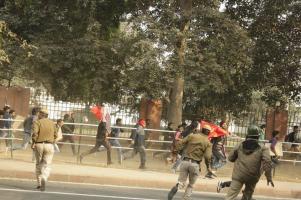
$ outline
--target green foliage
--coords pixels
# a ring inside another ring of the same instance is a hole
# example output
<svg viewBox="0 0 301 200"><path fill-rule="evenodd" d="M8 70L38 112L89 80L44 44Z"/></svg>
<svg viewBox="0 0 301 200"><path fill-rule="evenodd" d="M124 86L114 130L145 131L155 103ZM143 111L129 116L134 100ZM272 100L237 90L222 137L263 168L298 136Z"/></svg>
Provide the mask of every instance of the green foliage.
<svg viewBox="0 0 301 200"><path fill-rule="evenodd" d="M301 83L300 85L301 71L300 61L301 53L300 49L301 41L301 5L299 0L272 0L256 1L258 0L248 1L244 0L242 1L230 0L226 2L227 11L231 17L247 28L250 36L255 44L254 50L251 55L254 63L251 74L250 79L257 85L257 89L264 91L264 99L271 105L275 105L276 100L286 104L288 99L300 101Z"/></svg>
<svg viewBox="0 0 301 200"><path fill-rule="evenodd" d="M108 89L114 91L115 87L114 82L118 78L118 74L112 67L115 55L107 41L96 41L92 36L91 38L87 36L87 37L68 42L63 45L41 45L40 47L31 61L33 67L34 67L32 76L44 85L55 98L65 100L77 101L80 100L87 102L99 100L108 101L113 101L114 98L107 93Z"/></svg>
<svg viewBox="0 0 301 200"><path fill-rule="evenodd" d="M0 84L10 87L15 79L21 78L24 71L24 66L25 60L29 58L32 55L30 51L31 51L33 47L29 45L23 40L17 37L17 35L11 32L4 21L0 21L0 77L1 79Z"/></svg>
<svg viewBox="0 0 301 200"><path fill-rule="evenodd" d="M186 113L196 114L205 118L214 119L224 115L225 112L237 113L244 109L250 103L253 86L247 79L250 74L252 61L249 55L252 48L252 44L246 32L235 22L227 18L227 16L215 10L205 9L197 9L195 14L196 18L191 25L191 37L188 43L188 47L189 51L186 56L186 85L184 95L186 106L185 104Z"/></svg>
<svg viewBox="0 0 301 200"><path fill-rule="evenodd" d="M98 1L94 0L86 1L82 0L74 1L49 1L45 2L40 0L24 1L6 0L4 6L1 10L1 15L18 35L28 40L31 44L35 44L38 48L33 52L33 56L27 60L26 73L21 74L26 78L31 79L36 81L36 85L41 84L53 95L58 99L74 101L83 100L87 102L103 101L108 102L112 102L117 101L122 94L118 93L120 86L118 80L120 77L120 73L114 65L118 65L119 62L116 50L114 50L114 43L113 38L119 26L119 16L121 15L123 6L121 1Z"/></svg>
<svg viewBox="0 0 301 200"><path fill-rule="evenodd" d="M147 97L153 99L161 98L165 94L168 87L169 80L170 80L168 71L163 66L164 61L160 60L159 53L161 51L160 48L154 46L154 44L151 40L139 38L137 35L134 39L128 39L127 41L128 47L124 53L124 62L122 68L123 75L121 79L123 91L127 95L137 98L142 95Z"/></svg>
<svg viewBox="0 0 301 200"><path fill-rule="evenodd" d="M178 63L177 47L178 37L181 37L181 11L178 1L168 4L161 1L154 1L151 5L151 9L146 9L138 16L133 16L131 21L134 25L135 30L145 38L144 40L152 41L159 49L157 55L161 55L164 51L168 55L163 58L164 62L163 67L164 71L168 77L167 82L169 87L166 91L166 98L168 98L168 92L171 87L171 79L180 73L184 73L185 77L184 102L185 119L194 115L209 118L213 118L225 112L238 112L246 107L251 98L252 86L247 79L249 75L252 61L249 55L252 48L252 43L246 32L234 21L229 19L227 15L219 12L217 4L195 1L193 1L193 5L190 28L186 36L187 47L185 54L184 71Z"/></svg>
<svg viewBox="0 0 301 200"><path fill-rule="evenodd" d="M1 14L18 34L37 46L31 58L27 61L25 77L29 79L35 80L35 85L41 84L57 99L73 101L100 102L118 103L125 94L137 98L143 95L153 98L160 98L166 89L166 74L159 63L163 63L158 56L158 50L150 40L141 40L140 36L134 33L130 34L123 32L119 32L120 20L126 9L131 8L130 1L125 8L125 1L115 1L111 0L103 1L92 0L88 1L53 1L43 2L39 0L29 1L19 1L7 0L5 4L5 8L1 10Z"/></svg>
<svg viewBox="0 0 301 200"><path fill-rule="evenodd" d="M29 1L7 0L0 3L0 17L6 23L0 23L0 59L1 77L11 82L16 76L34 80L36 85L41 84L57 99L74 101L119 103L123 97L130 96L136 99L142 96L169 99L173 79L180 74L185 77L184 102L183 109L188 116L194 115L212 119L222 115L226 112L237 113L249 107L254 89L260 91L263 100L273 106L277 100L284 103L289 99L298 100L301 91L300 48L301 8L297 0L238 0L225 0L226 10L224 14L218 11L220 0L192 0L191 14L183 12L181 1L119 0L81 0L49 1L33 0ZM177 48L183 44L178 43L184 38L185 51L184 64L180 66ZM189 22L189 30L183 33L184 22ZM8 37L11 32L15 33L14 37ZM6 28L3 24L7 24L11 31ZM28 46L25 41L34 46Z"/></svg>

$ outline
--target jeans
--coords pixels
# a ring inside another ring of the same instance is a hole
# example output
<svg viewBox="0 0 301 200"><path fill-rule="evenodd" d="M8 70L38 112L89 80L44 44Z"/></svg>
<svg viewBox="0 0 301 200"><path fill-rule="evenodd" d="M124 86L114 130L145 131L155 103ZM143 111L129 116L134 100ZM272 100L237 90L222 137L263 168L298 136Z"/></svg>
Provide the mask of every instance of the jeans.
<svg viewBox="0 0 301 200"><path fill-rule="evenodd" d="M26 150L29 144L31 143L32 137L30 133L24 133L23 137L23 141L21 145L14 147L13 146L13 150ZM36 160L35 157L36 159L35 155L35 151L33 151L32 154L32 161L34 162Z"/></svg>
<svg viewBox="0 0 301 200"><path fill-rule="evenodd" d="M32 136L31 138L31 134L25 133L24 133L23 137L23 141L21 145L17 147L13 147L13 150L20 150L18 149L26 150L28 146L31 142Z"/></svg>
<svg viewBox="0 0 301 200"><path fill-rule="evenodd" d="M138 146L134 147L133 151L128 153L129 154L125 154L124 156L124 160L125 159L133 158L138 152L140 156L140 166L145 166L146 160L146 154L145 147L143 146L139 146L137 147Z"/></svg>
<svg viewBox="0 0 301 200"><path fill-rule="evenodd" d="M212 153L212 168L214 169L218 169L222 167L226 164L226 158L222 151L220 150L216 150L214 149Z"/></svg>
<svg viewBox="0 0 301 200"><path fill-rule="evenodd" d="M9 138L10 137L8 131L4 130L1 130L0 135L0 137L7 138ZM9 145L12 140L5 139L6 148L7 147L9 147Z"/></svg>

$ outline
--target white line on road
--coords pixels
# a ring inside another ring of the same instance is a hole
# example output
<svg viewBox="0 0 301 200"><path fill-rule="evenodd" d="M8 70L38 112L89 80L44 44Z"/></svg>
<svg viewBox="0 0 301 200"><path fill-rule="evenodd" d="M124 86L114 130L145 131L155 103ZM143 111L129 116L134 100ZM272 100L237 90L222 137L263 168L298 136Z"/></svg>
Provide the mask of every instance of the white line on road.
<svg viewBox="0 0 301 200"><path fill-rule="evenodd" d="M167 192L171 189L159 188L148 187L130 186L115 185L103 184L83 183L70 182L60 181L48 181L51 183L66 184L73 185L77 185L96 186L109 187L116 188L135 189L142 190L146 190L163 191ZM269 200L297 200L298 198L278 197L273 197L258 195L254 195L254 198L257 198ZM205 195L217 197L224 197L225 195L224 193L204 192L199 191L195 191L194 194ZM35 182L34 180L28 179L8 178L0 177L0 180L7 180L22 181ZM152 200L150 199L143 199L146 200ZM139 197L138 200L140 200Z"/></svg>
<svg viewBox="0 0 301 200"><path fill-rule="evenodd" d="M117 196L99 195L88 194L74 193L56 192L51 192L45 191L43 192L31 190L11 189L3 188L0 188L0 191L20 192L21 193L33 193L46 194L59 195L74 196L91 197L107 198L114 199L120 199L137 200L160 200L158 199L151 199L141 198L129 197Z"/></svg>

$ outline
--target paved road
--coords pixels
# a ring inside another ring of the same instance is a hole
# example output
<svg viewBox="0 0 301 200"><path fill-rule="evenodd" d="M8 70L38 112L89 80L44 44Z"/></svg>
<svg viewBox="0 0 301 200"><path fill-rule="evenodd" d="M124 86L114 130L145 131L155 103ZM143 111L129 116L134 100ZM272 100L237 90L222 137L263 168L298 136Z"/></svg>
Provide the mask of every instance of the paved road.
<svg viewBox="0 0 301 200"><path fill-rule="evenodd" d="M131 200L166 200L167 190L151 189L147 189L128 187L109 186L95 185L79 184L75 184L52 182L47 184L47 189L44 193L39 191L34 188L35 182L31 181L19 180L14 180L0 179L0 188L1 200L46 200L52 199L59 200L118 200L122 199ZM205 194L199 193L193 195L193 199L212 200L222 200L224 195L220 194ZM276 198L256 198L256 200L271 200ZM182 193L179 193L175 199L180 200Z"/></svg>

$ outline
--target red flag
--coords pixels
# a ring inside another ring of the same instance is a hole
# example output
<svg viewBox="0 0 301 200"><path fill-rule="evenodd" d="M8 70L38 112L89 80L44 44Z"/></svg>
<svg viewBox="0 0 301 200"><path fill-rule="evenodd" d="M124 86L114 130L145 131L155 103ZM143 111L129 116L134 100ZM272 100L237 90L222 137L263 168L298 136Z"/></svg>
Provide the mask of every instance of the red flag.
<svg viewBox="0 0 301 200"><path fill-rule="evenodd" d="M91 108L91 112L94 114L98 121L101 121L103 118L103 109L104 111L103 107L99 106L95 106Z"/></svg>
<svg viewBox="0 0 301 200"><path fill-rule="evenodd" d="M208 136L209 141L210 140L214 137L227 136L229 135L229 132L218 126L212 123L207 122L205 121L201 121L201 127L204 127L205 125L209 125L211 128L212 129Z"/></svg>

